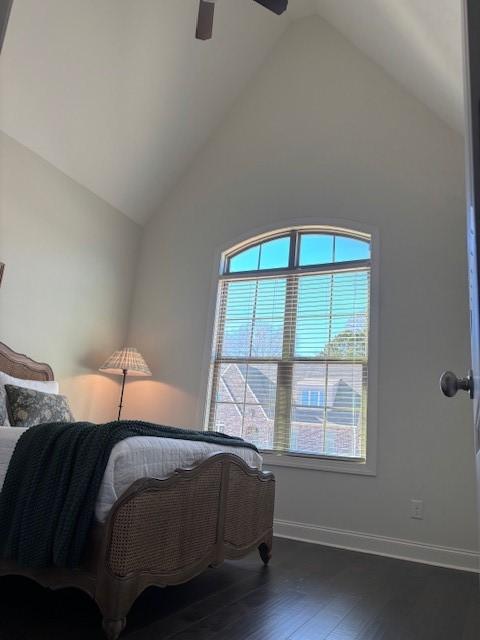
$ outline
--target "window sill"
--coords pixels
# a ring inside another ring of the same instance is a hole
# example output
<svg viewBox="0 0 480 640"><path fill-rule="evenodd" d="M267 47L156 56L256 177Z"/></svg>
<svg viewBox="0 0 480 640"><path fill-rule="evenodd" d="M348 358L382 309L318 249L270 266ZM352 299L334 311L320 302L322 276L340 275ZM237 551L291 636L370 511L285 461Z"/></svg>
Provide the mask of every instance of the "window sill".
<svg viewBox="0 0 480 640"><path fill-rule="evenodd" d="M311 458L302 456L262 453L263 461L263 468L266 470L276 466L286 467L318 471L323 471L357 475L376 476L376 468L367 461L366 462L328 459L320 458Z"/></svg>

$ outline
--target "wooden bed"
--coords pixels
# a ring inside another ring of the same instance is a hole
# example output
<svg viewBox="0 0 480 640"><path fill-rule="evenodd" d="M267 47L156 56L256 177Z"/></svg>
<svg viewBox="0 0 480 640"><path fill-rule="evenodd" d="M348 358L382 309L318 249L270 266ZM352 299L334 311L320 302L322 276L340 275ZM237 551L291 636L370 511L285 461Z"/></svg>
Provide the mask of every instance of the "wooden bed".
<svg viewBox="0 0 480 640"><path fill-rule="evenodd" d="M28 577L48 588L78 587L90 595L98 605L103 617L103 627L109 640L115 640L125 627L127 614L137 597L149 586L165 587L186 582L210 567L218 566L226 559L240 558L258 546L261 559L267 564L271 556L275 480L273 474L252 469L238 456L227 453L213 454L193 468L178 470L166 479L145 478L134 482L113 506L105 523L93 525L88 546L81 568L77 570L50 568L38 570L20 568L13 562L0 559L0 575L20 575ZM0 370L14 377L31 380L53 380L53 372L49 365L36 362L0 343Z"/></svg>

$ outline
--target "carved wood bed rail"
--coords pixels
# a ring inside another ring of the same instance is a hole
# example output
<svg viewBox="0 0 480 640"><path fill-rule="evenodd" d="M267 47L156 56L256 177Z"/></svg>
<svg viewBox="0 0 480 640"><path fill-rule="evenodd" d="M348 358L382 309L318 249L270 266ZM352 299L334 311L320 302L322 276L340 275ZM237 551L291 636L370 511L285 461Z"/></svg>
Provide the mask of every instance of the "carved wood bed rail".
<svg viewBox="0 0 480 640"><path fill-rule="evenodd" d="M273 474L250 468L240 457L229 453L212 454L194 468L178 470L166 479L145 478L134 482L113 506L105 523L92 528L89 545L82 568L74 571L56 568L38 570L24 569L9 561L0 560L0 575L24 575L51 589L73 586L87 592L95 601L103 614L103 626L109 640L115 640L125 627L127 614L137 597L149 586L167 587L188 581L210 566L219 566L224 560L241 557L258 547L263 563L269 563L272 547L275 480ZM24 379L53 379L51 368L19 355L0 342L0 370Z"/></svg>

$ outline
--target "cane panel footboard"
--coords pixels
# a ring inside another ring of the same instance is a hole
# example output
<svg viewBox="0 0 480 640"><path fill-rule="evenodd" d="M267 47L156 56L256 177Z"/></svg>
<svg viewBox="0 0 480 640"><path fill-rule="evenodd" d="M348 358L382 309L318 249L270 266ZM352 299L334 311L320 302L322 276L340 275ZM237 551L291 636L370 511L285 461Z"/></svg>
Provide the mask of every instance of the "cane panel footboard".
<svg viewBox="0 0 480 640"><path fill-rule="evenodd" d="M235 460L229 466L228 493L226 504L224 539L227 557L234 557L257 541L264 540L267 532L272 532L275 484L271 480L270 474L259 474L253 470L246 470L241 461Z"/></svg>
<svg viewBox="0 0 480 640"><path fill-rule="evenodd" d="M271 538L273 517L274 479L272 474L249 468L243 460L232 454L221 453L212 455L193 469L176 471L170 478L164 480L146 479L135 482L113 508L106 525L109 544L105 560L106 567L113 576L124 578L134 575L147 574L165 580L165 584L174 584L188 579L202 567L219 564L227 557L233 557Z"/></svg>
<svg viewBox="0 0 480 640"><path fill-rule="evenodd" d="M219 516L222 469L222 462L218 459L201 473L193 476L178 474L175 482L166 489L162 483L154 480L140 481L134 485L113 516L110 545L107 561L109 569L117 576L125 576L137 572L145 572L169 575L205 560L214 559L217 542L217 524Z"/></svg>
<svg viewBox="0 0 480 640"><path fill-rule="evenodd" d="M273 529L274 475L248 467L242 459L229 453L220 453L211 456L192 469L177 471L165 480L147 479L136 481L115 504L103 529L103 543L97 561L97 585L94 597L104 616L104 626L109 638L115 639L125 624L125 618L131 606L140 593L149 586L166 586L186 582L210 566L218 566L227 558L239 557L258 547L263 562L267 564L271 555Z"/></svg>

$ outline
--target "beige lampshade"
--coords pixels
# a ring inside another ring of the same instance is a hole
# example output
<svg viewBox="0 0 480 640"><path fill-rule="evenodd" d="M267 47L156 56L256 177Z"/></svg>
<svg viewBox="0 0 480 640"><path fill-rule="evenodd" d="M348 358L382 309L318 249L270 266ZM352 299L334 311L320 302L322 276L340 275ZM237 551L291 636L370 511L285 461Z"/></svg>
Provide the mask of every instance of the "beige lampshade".
<svg viewBox="0 0 480 640"><path fill-rule="evenodd" d="M122 374L125 370L129 376L152 376L151 372L142 355L134 348L128 348L124 348L114 352L99 369L102 372L114 374Z"/></svg>

